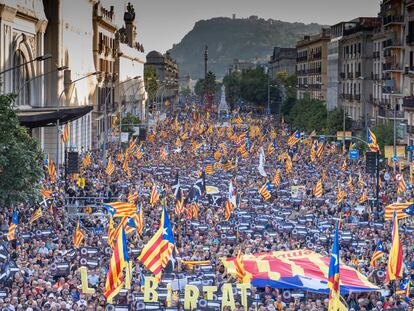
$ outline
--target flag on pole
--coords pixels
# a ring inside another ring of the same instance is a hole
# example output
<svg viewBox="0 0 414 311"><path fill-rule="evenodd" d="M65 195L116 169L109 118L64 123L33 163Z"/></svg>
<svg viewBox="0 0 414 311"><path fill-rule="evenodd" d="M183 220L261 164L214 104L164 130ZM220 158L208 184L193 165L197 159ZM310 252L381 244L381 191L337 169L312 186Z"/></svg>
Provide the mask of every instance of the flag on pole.
<svg viewBox="0 0 414 311"><path fill-rule="evenodd" d="M154 182L151 193L150 198L150 202L151 206L153 206L158 202L160 198L160 194L159 193L158 188L155 182Z"/></svg>
<svg viewBox="0 0 414 311"><path fill-rule="evenodd" d="M231 215L231 214L235 208L237 203L237 196L235 188L233 186L232 181L230 181L229 184L228 196L225 207L225 218L227 222L230 219Z"/></svg>
<svg viewBox="0 0 414 311"><path fill-rule="evenodd" d="M144 225L143 210L142 204L139 209L139 211L134 217L136 225L136 229L139 235L142 236L143 229Z"/></svg>
<svg viewBox="0 0 414 311"><path fill-rule="evenodd" d="M105 286L104 293L105 297L109 300L116 296L122 288L124 284L123 269L127 266L129 258L128 256L127 241L125 231L123 226L121 232L116 239L112 254L109 265Z"/></svg>
<svg viewBox="0 0 414 311"><path fill-rule="evenodd" d="M402 194L406 191L408 186L407 185L407 184L404 179L404 177L400 177L402 178L400 179L397 187L397 194Z"/></svg>
<svg viewBox="0 0 414 311"><path fill-rule="evenodd" d="M47 164L48 162L47 167L49 176L52 181L52 182L56 182L56 177L57 179L56 172L56 168L54 163L50 156L51 155L48 155Z"/></svg>
<svg viewBox="0 0 414 311"><path fill-rule="evenodd" d="M151 271L155 276L157 281L161 280L161 275L162 269L166 266L170 259L174 248L174 244L175 244L172 230L170 221L169 220L166 208L164 205L161 218L161 222L160 227L155 234L145 246L140 254L139 259L147 269Z"/></svg>
<svg viewBox="0 0 414 311"><path fill-rule="evenodd" d="M115 234L114 224L113 217L111 216L109 217L108 228L108 237L107 242L110 247L113 248L114 244Z"/></svg>
<svg viewBox="0 0 414 311"><path fill-rule="evenodd" d="M339 253L338 224L337 223L335 235L331 252L330 262L328 274L328 286L330 290L329 296L329 300L328 311L337 311L339 307L340 301L340 267L339 262L340 258Z"/></svg>
<svg viewBox="0 0 414 311"><path fill-rule="evenodd" d="M384 219L387 220L391 220L393 219L394 211L396 214L397 219L403 219L414 215L414 205L411 201L407 203L396 203L390 204L385 207L384 215Z"/></svg>
<svg viewBox="0 0 414 311"><path fill-rule="evenodd" d="M260 188L259 192L264 200L266 201L271 198L270 188L270 184L271 183L267 182Z"/></svg>
<svg viewBox="0 0 414 311"><path fill-rule="evenodd" d="M10 241L15 239L16 238L15 233L16 230L18 225L18 214L17 210L14 210L12 217L12 220L8 230L7 239Z"/></svg>
<svg viewBox="0 0 414 311"><path fill-rule="evenodd" d="M379 150L379 146L378 146L376 137L374 133L368 128L367 134L367 138L368 146L372 152L378 152Z"/></svg>
<svg viewBox="0 0 414 311"><path fill-rule="evenodd" d="M79 247L82 242L84 238L84 234L80 228L80 224L79 221L78 221L74 236L73 241L74 246L75 248L79 248Z"/></svg>
<svg viewBox="0 0 414 311"><path fill-rule="evenodd" d="M109 160L107 164L106 170L105 171L108 176L110 176L114 173L115 169L115 167L113 163L111 158L109 158Z"/></svg>
<svg viewBox="0 0 414 311"><path fill-rule="evenodd" d="M235 263L235 267L237 278L239 282L240 283L244 283L246 278L247 274L246 270L242 262L242 255L240 249L238 253L238 254L234 263Z"/></svg>
<svg viewBox="0 0 414 311"><path fill-rule="evenodd" d="M278 168L275 173L275 175L273 181L274 186L277 187L280 185L280 171Z"/></svg>
<svg viewBox="0 0 414 311"><path fill-rule="evenodd" d="M61 140L62 144L64 144L68 143L70 135L69 137L69 123L68 123L64 125L63 133L61 135Z"/></svg>
<svg viewBox="0 0 414 311"><path fill-rule="evenodd" d="M42 217L43 214L41 208L39 207L31 216L30 220L29 221L30 226L33 222Z"/></svg>
<svg viewBox="0 0 414 311"><path fill-rule="evenodd" d="M106 208L109 213L114 217L132 217L136 214L137 210L137 209L134 203L126 202L110 202L112 203L107 203L103 204L103 207Z"/></svg>
<svg viewBox="0 0 414 311"><path fill-rule="evenodd" d="M373 267L377 266L376 265L377 260L384 256L384 248L381 240L377 244L376 249L372 256L370 263L371 266Z"/></svg>
<svg viewBox="0 0 414 311"><path fill-rule="evenodd" d="M401 242L399 236L399 229L398 220L397 216L396 211L394 211L393 222L392 243L388 258L388 261L386 273L386 283L401 278L403 274L403 255Z"/></svg>
<svg viewBox="0 0 414 311"><path fill-rule="evenodd" d="M300 141L301 137L301 135L299 131L298 130L296 131L289 137L288 142L289 147L292 148L296 143Z"/></svg>
<svg viewBox="0 0 414 311"><path fill-rule="evenodd" d="M317 183L313 190L313 192L314 196L318 198L322 197L323 191L322 180L320 179Z"/></svg>

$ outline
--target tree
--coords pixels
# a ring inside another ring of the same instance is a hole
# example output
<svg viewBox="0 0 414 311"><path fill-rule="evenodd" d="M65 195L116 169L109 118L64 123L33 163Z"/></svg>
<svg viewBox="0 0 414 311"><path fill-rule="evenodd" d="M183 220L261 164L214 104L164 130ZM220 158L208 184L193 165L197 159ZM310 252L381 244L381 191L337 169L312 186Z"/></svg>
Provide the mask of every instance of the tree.
<svg viewBox="0 0 414 311"><path fill-rule="evenodd" d="M224 77L223 82L223 83L225 87L225 92L226 100L229 104L232 111L234 108L234 106L237 101L241 96L241 74L238 72L232 72L231 74Z"/></svg>
<svg viewBox="0 0 414 311"><path fill-rule="evenodd" d="M257 105L263 105L267 103L268 89L268 77L262 68L257 68L255 69L249 70L243 73L242 76L240 88L241 88L241 96L245 101L253 103Z"/></svg>
<svg viewBox="0 0 414 311"><path fill-rule="evenodd" d="M315 130L319 132L326 128L327 112L326 107L322 101L310 98L308 94L302 99L298 100L296 104L292 108L290 116L294 126L302 130L312 131Z"/></svg>
<svg viewBox="0 0 414 311"><path fill-rule="evenodd" d="M136 116L131 113L127 113L122 119L122 132L125 132L134 133L134 125L137 125L141 123L141 120ZM118 121L116 125L119 125L119 121Z"/></svg>
<svg viewBox="0 0 414 311"><path fill-rule="evenodd" d="M149 66L144 68L144 80L146 92L148 93L148 97L150 101L154 101L160 86L160 82L157 77L155 68L153 66Z"/></svg>
<svg viewBox="0 0 414 311"><path fill-rule="evenodd" d="M343 131L343 118L344 112L342 108L336 108L329 112L328 111L327 124L327 134L330 135L335 135L339 131ZM345 118L345 130L347 131L351 129L352 125L352 121L347 115Z"/></svg>
<svg viewBox="0 0 414 311"><path fill-rule="evenodd" d="M42 163L43 155L36 142L28 133L26 128L20 126L15 112L12 108L12 104L14 100L14 95L0 95L0 207L9 207L21 203L35 202L39 198L40 188L40 181L43 176Z"/></svg>
<svg viewBox="0 0 414 311"><path fill-rule="evenodd" d="M291 122L293 121L291 117L291 112L296 103L297 102L296 97L287 97L283 103L281 108L281 112L284 117L286 121Z"/></svg>
<svg viewBox="0 0 414 311"><path fill-rule="evenodd" d="M210 71L206 75L205 79L199 79L196 84L195 87L195 94L201 97L206 97L208 102L211 103L213 99L215 93L219 91L220 85L216 80L216 77L214 73Z"/></svg>
<svg viewBox="0 0 414 311"><path fill-rule="evenodd" d="M181 96L185 98L191 95L191 90L188 86L186 87L181 88L180 92L180 96Z"/></svg>

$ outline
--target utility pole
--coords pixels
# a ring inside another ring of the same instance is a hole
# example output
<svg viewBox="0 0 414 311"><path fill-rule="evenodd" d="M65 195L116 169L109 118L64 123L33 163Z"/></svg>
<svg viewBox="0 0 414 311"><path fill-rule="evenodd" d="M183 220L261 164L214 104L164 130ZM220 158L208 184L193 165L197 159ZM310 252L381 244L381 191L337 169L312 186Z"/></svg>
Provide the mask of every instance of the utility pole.
<svg viewBox="0 0 414 311"><path fill-rule="evenodd" d="M204 59L205 74L204 78L206 78L208 70L208 47L206 44L205 48Z"/></svg>

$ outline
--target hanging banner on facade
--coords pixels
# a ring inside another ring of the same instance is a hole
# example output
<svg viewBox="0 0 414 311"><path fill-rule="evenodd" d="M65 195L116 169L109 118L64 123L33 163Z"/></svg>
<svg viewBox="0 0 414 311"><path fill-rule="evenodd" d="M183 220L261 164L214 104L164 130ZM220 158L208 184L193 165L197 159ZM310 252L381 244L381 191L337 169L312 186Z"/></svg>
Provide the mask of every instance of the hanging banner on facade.
<svg viewBox="0 0 414 311"><path fill-rule="evenodd" d="M394 147L392 146L384 146L384 157L388 159L392 159L394 156ZM396 146L396 154L398 158L406 158L406 146L402 145L398 145L400 146Z"/></svg>

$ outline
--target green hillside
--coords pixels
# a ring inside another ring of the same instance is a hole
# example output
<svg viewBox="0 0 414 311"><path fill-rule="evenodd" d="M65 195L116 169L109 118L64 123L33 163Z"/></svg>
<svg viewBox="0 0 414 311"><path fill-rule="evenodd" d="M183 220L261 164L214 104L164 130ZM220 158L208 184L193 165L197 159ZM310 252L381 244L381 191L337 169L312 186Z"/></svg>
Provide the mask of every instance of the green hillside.
<svg viewBox="0 0 414 311"><path fill-rule="evenodd" d="M188 73L196 79L202 76L204 72L204 67L203 62L205 45L209 46L209 69L216 73L217 77L223 77L228 67L232 62L234 58L251 61L258 60L265 61L272 53L274 46L287 47L294 47L297 40L305 35L318 33L322 26L314 23L312 24L294 23L272 20L266 20L252 17L247 19L215 18L207 20L198 21L190 32L177 44L170 51L171 55L178 63L180 67L180 75L182 76Z"/></svg>

